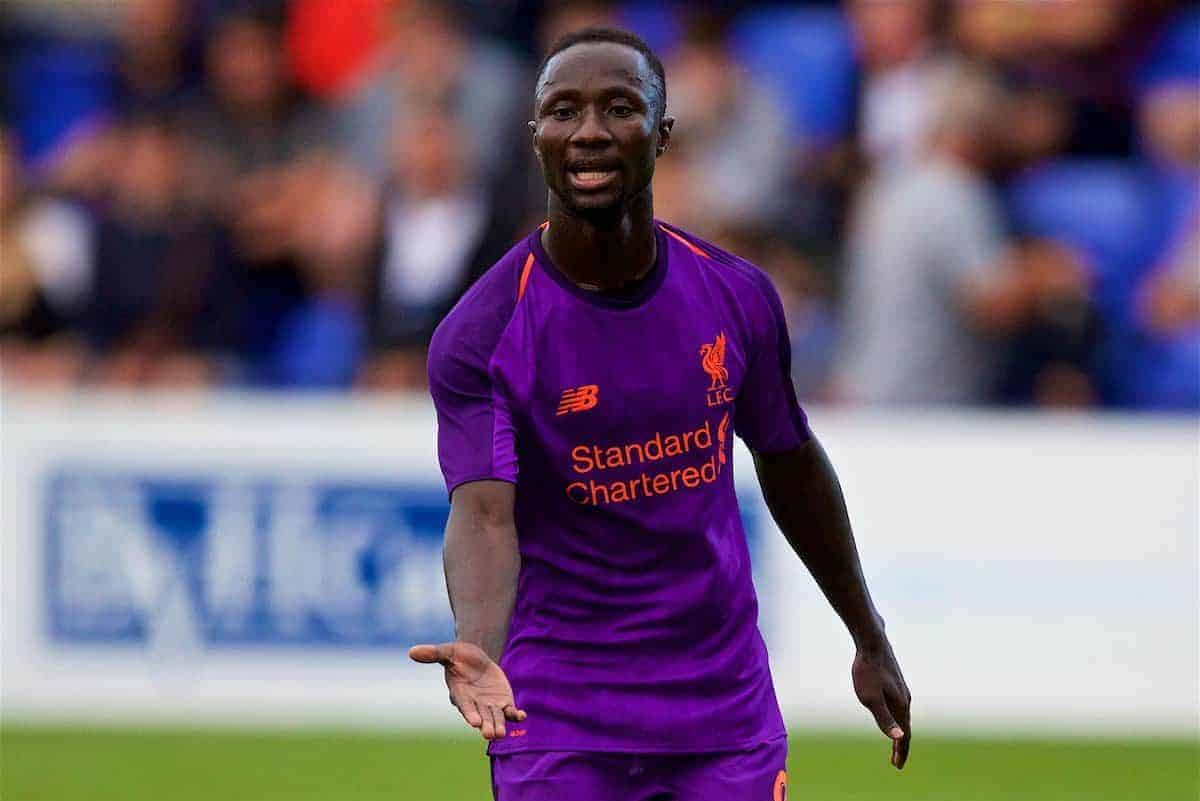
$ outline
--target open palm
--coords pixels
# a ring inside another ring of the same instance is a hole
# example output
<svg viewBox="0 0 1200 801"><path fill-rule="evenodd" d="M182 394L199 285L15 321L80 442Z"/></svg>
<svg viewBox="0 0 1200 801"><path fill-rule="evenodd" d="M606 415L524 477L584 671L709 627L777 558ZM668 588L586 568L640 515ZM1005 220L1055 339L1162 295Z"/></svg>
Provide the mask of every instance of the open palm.
<svg viewBox="0 0 1200 801"><path fill-rule="evenodd" d="M460 712L468 724L479 730L486 741L506 737L506 721L519 722L525 720L527 714L516 707L512 688L502 669L478 645L457 641L435 645L417 645L410 649L409 655L414 661L427 664L437 663L443 665L451 702Z"/></svg>

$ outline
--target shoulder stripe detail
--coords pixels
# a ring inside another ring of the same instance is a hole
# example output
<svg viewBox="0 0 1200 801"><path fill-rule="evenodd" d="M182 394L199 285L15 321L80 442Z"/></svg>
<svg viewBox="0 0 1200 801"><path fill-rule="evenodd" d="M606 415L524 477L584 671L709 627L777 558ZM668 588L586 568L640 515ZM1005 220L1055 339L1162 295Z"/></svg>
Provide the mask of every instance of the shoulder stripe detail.
<svg viewBox="0 0 1200 801"><path fill-rule="evenodd" d="M529 277L535 258L532 251L528 256L523 267L520 278L517 297L518 301L522 298L526 290Z"/></svg>
<svg viewBox="0 0 1200 801"><path fill-rule="evenodd" d="M711 257L708 253L682 236L669 229L664 226L660 225L660 230L677 240L695 254L709 260Z"/></svg>

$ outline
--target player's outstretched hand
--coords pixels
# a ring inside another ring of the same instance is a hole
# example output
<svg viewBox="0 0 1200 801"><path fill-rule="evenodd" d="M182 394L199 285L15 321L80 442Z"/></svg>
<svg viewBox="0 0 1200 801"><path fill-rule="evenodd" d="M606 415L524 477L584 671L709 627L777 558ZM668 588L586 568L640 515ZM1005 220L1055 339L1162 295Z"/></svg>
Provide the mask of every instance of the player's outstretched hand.
<svg viewBox="0 0 1200 801"><path fill-rule="evenodd" d="M525 720L527 714L516 707L512 689L503 671L480 647L471 643L458 641L436 645L418 645L411 648L408 655L415 661L428 664L439 663L445 668L445 680L450 693L450 701L460 712L468 724L479 730L486 741L506 737L506 721L517 722Z"/></svg>
<svg viewBox="0 0 1200 801"><path fill-rule="evenodd" d="M902 770L908 758L912 734L910 719L911 696L890 645L885 642L879 649L859 649L852 665L852 678L856 694L861 703L872 713L878 726L892 741L891 765Z"/></svg>

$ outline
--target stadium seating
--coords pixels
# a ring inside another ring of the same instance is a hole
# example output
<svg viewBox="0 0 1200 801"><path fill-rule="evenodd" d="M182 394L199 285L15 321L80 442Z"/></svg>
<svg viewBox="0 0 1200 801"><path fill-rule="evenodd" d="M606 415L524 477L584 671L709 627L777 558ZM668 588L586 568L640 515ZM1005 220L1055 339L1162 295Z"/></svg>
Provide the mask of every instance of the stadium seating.
<svg viewBox="0 0 1200 801"><path fill-rule="evenodd" d="M646 41L661 58L667 58L679 43L683 33L680 18L670 3L664 2L626 2L619 7L617 16L620 26L636 33Z"/></svg>
<svg viewBox="0 0 1200 801"><path fill-rule="evenodd" d="M850 33L844 16L834 8L788 8L778 7L747 12L736 24L732 34L734 52L752 73L770 80L790 104L789 114L794 134L818 147L834 143L849 133L852 126L855 106L855 65Z"/></svg>
<svg viewBox="0 0 1200 801"><path fill-rule="evenodd" d="M1182 81L1200 82L1200 9L1194 8L1180 13L1173 23L1167 27L1139 72L1138 82L1142 90L1165 82Z"/></svg>
<svg viewBox="0 0 1200 801"><path fill-rule="evenodd" d="M352 385L356 370L366 345L361 324L350 306L334 298L315 298L296 310L285 320L269 366L267 383L279 387L295 389L329 389L346 388Z"/></svg>
<svg viewBox="0 0 1200 801"><path fill-rule="evenodd" d="M1157 228L1147 174L1140 168L1116 161L1060 161L1031 171L1019 177L1011 186L1008 199L1013 220L1019 234L1057 239L1079 250L1092 273L1097 299L1104 312L1121 317L1128 306L1129 296L1137 279L1152 262L1161 233Z"/></svg>
<svg viewBox="0 0 1200 801"><path fill-rule="evenodd" d="M1194 330L1167 340L1139 340L1131 350L1137 361L1132 366L1132 377L1126 395L1120 398L1135 408L1184 412L1193 412L1200 404L1200 331Z"/></svg>
<svg viewBox="0 0 1200 801"><path fill-rule="evenodd" d="M99 118L111 109L111 76L102 48L77 43L31 47L16 57L12 73L6 80L6 89L11 99L15 127L22 143L24 156L33 163L51 156L79 126Z"/></svg>

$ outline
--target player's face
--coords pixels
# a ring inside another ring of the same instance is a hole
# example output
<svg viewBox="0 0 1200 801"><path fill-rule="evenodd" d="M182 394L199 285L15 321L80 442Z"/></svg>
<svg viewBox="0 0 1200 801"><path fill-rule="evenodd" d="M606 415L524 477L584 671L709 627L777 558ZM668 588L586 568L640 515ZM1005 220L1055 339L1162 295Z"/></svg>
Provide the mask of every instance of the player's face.
<svg viewBox="0 0 1200 801"><path fill-rule="evenodd" d="M548 187L567 210L580 214L611 212L626 206L630 200L648 189L653 175L655 159L666 150L673 121L669 116L659 120L651 101L655 97L652 68L636 49L613 43L585 43L568 48L550 61L537 88L535 118L531 123L534 145Z"/></svg>

